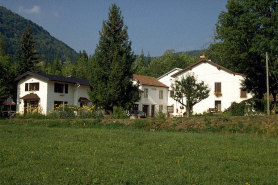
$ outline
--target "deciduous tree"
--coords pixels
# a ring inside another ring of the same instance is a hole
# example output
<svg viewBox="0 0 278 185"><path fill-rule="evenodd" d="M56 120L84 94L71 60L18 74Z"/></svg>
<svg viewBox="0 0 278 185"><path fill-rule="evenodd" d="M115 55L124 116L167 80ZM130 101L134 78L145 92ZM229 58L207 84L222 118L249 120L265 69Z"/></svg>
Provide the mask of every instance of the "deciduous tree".
<svg viewBox="0 0 278 185"><path fill-rule="evenodd" d="M183 76L181 79L176 79L174 84L171 86L174 91L172 98L181 104L186 107L186 112L188 118L190 116L190 112L193 106L205 99L209 96L210 89L209 88L204 82L205 81L198 82L195 76L191 74L188 74L185 79ZM186 100L184 103L184 99Z"/></svg>
<svg viewBox="0 0 278 185"><path fill-rule="evenodd" d="M259 98L262 98L266 90L266 52L268 52L271 64L270 74L270 90L275 101L278 88L277 82L278 66L277 59L276 57L278 49L278 2L273 0L228 0L227 5L226 4L227 10L220 13L218 21L216 25L216 31L217 33L216 38L220 40L220 42L212 45L209 49L217 59L223 59L222 62L226 63L226 67L237 72L243 73L247 76L243 83L244 88L249 92L251 92Z"/></svg>

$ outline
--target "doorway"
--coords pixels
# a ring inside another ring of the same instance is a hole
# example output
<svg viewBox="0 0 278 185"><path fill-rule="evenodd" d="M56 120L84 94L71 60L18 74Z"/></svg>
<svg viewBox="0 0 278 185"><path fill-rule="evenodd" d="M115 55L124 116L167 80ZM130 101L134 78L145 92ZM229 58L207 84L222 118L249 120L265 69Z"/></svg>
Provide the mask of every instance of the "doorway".
<svg viewBox="0 0 278 185"><path fill-rule="evenodd" d="M155 111L155 105L151 105L151 117L154 117Z"/></svg>
<svg viewBox="0 0 278 185"><path fill-rule="evenodd" d="M146 115L147 117L148 115L148 113L149 105L143 105L142 109L143 111Z"/></svg>
<svg viewBox="0 0 278 185"><path fill-rule="evenodd" d="M215 101L215 108L218 110L215 112L221 111L221 101Z"/></svg>

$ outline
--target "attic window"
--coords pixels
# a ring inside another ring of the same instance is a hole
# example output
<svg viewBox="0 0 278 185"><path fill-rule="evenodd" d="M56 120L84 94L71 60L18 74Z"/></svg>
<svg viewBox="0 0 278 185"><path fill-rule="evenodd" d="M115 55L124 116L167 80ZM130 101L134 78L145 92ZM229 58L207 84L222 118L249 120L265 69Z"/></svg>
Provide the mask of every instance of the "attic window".
<svg viewBox="0 0 278 185"><path fill-rule="evenodd" d="M35 83L25 83L25 91L39 91L39 82Z"/></svg>

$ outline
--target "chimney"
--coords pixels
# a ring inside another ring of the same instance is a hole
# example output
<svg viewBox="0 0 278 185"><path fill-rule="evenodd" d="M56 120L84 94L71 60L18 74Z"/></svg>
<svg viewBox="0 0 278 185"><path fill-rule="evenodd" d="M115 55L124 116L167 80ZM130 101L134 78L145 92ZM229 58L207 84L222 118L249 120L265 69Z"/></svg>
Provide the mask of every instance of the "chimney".
<svg viewBox="0 0 278 185"><path fill-rule="evenodd" d="M72 78L74 76L71 74L67 74L66 77L68 78Z"/></svg>
<svg viewBox="0 0 278 185"><path fill-rule="evenodd" d="M203 54L199 57L203 59L204 57L205 59L205 54Z"/></svg>

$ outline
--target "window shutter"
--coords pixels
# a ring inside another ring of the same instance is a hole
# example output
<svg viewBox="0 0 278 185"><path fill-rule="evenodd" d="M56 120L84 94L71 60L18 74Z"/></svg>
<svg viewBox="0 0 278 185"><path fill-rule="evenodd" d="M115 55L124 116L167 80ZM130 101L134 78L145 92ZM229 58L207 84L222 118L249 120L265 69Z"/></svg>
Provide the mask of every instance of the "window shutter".
<svg viewBox="0 0 278 185"><path fill-rule="evenodd" d="M221 92L221 82L216 82L215 85L215 92Z"/></svg>
<svg viewBox="0 0 278 185"><path fill-rule="evenodd" d="M244 92L241 88L240 91L240 98L247 98L247 94L245 90Z"/></svg>
<svg viewBox="0 0 278 185"><path fill-rule="evenodd" d="M68 84L65 84L65 93L68 94Z"/></svg>
<svg viewBox="0 0 278 185"><path fill-rule="evenodd" d="M36 83L35 86L36 91L39 91L39 83Z"/></svg>
<svg viewBox="0 0 278 185"><path fill-rule="evenodd" d="M25 83L25 91L28 91L28 83Z"/></svg>

